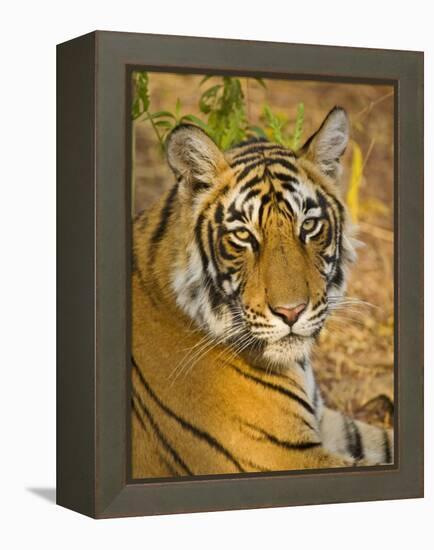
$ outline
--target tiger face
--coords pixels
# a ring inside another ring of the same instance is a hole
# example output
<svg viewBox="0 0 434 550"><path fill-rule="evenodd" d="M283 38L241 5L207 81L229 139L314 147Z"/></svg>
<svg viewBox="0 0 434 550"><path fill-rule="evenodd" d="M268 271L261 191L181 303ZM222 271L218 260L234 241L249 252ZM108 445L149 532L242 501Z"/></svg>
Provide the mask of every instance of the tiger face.
<svg viewBox="0 0 434 550"><path fill-rule="evenodd" d="M169 163L178 179L178 193L188 237L183 252L174 264L172 286L178 305L218 342L230 343L236 353L249 353L264 359L270 364L283 366L304 359L329 314L330 307L344 292L346 266L353 260L354 254L344 207L339 197L338 182L340 170L339 161L348 142L349 124L345 110L336 107L328 115L319 129L298 153L264 140L250 140L223 154L204 132L193 126L179 126L169 137L167 150Z"/></svg>

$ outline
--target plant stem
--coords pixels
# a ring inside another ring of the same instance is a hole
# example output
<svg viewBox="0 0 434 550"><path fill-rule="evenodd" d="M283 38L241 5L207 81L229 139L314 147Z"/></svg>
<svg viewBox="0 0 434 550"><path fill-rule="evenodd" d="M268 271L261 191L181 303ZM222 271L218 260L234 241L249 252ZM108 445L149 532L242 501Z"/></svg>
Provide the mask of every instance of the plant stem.
<svg viewBox="0 0 434 550"><path fill-rule="evenodd" d="M247 114L248 122L250 125L251 117L250 97L249 83L249 79L248 76L245 80L245 87L246 93L245 93L247 109Z"/></svg>
<svg viewBox="0 0 434 550"><path fill-rule="evenodd" d="M151 113L148 111L146 111L147 116L148 116L150 121L158 140L160 145L163 150L164 148L164 143L153 120Z"/></svg>
<svg viewBox="0 0 434 550"><path fill-rule="evenodd" d="M374 101L371 101L369 104L356 114L354 118L357 120L363 115L364 115L368 113L378 104L392 96L393 96L394 92L393 90L392 90Z"/></svg>

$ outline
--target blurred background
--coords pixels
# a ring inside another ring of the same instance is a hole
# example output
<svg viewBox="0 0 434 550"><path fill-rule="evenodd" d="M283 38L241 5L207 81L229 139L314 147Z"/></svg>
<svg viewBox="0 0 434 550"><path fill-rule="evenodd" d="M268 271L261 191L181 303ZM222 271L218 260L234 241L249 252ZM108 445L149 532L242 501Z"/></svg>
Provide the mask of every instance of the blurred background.
<svg viewBox="0 0 434 550"><path fill-rule="evenodd" d="M343 159L344 172L342 181L343 191L352 217L358 228L357 237L362 243L358 250L358 259L350 274L347 295L368 303L334 314L328 321L314 354L315 371L327 404L360 419L389 427L393 422L394 298L393 266L394 92L391 86L308 81L268 80L261 81L242 77L240 81L245 104L245 114L250 124L262 128L266 126L264 106L268 106L287 132L291 132L300 121L300 103L303 107L301 144L317 129L330 109L337 105L344 107L350 116L352 131L351 141ZM170 116L150 118L144 115L132 121L133 143L132 160L133 214L151 206L175 180L165 161L157 132L162 139L172 121ZM207 119L199 107L199 99L204 91L222 82L221 77L213 77L202 83L203 75L147 73L148 111L152 113L169 112L178 118L187 114Z"/></svg>

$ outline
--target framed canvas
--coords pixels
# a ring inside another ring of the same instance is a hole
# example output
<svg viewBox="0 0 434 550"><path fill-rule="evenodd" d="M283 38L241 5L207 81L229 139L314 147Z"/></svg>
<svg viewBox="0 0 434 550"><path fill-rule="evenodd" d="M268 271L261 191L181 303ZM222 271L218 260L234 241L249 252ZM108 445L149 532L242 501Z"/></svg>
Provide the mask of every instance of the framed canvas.
<svg viewBox="0 0 434 550"><path fill-rule="evenodd" d="M58 45L58 239L57 504L96 518L421 497L423 493L423 53L412 52L136 34L98 31Z"/></svg>

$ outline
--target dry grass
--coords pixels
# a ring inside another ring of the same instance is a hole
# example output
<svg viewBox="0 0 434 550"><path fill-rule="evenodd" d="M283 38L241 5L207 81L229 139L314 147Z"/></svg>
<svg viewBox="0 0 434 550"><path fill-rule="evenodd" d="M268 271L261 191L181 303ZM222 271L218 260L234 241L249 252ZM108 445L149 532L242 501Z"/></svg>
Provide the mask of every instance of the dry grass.
<svg viewBox="0 0 434 550"><path fill-rule="evenodd" d="M243 84L248 103L249 120L257 124L265 101L275 110L295 119L297 103L305 103L304 140L318 127L326 113L337 103L349 112L352 124L352 137L360 147L364 158L363 175L359 196L359 228L358 237L363 243L349 279L348 295L370 303L374 307L360 307L331 318L321 336L315 355L315 365L317 376L328 404L359 418L390 426L392 418L390 402L393 398L393 335L394 331L393 288L393 91L391 87L369 85L267 80L266 91L254 81L244 79ZM139 123L136 127L134 210L139 211L153 202L174 182L148 123ZM183 113L197 114L197 106L199 76L150 74L151 110L173 109L178 96L182 100ZM344 189L348 185L351 163L351 146L344 157Z"/></svg>

